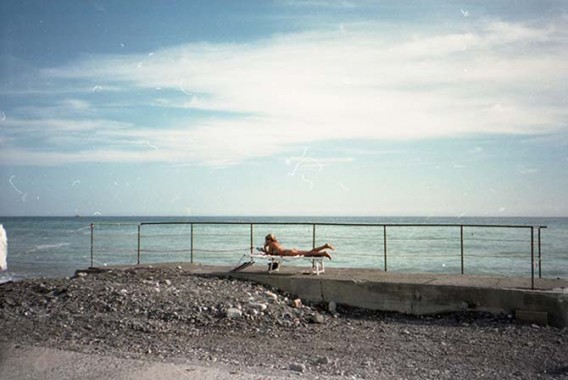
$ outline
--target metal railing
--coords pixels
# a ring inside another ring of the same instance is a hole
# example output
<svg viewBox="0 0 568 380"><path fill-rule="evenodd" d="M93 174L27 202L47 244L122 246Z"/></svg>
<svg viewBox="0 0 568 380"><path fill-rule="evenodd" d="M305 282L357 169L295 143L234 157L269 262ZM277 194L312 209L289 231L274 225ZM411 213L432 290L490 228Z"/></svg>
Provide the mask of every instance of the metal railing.
<svg viewBox="0 0 568 380"><path fill-rule="evenodd" d="M382 230L382 253L384 265L384 271L388 271L389 247L389 232L399 229L412 228L436 228L459 229L460 238L459 251L461 275L465 274L465 231L469 229L508 229L525 230L529 232L526 244L527 254L530 258L531 278L531 289L534 289L535 272L538 268L538 277L542 278L542 261L541 230L547 228L546 226L513 225L499 224L415 224L393 223L388 224L372 223L331 223L321 222L315 223L303 222L222 222L206 221L185 222L170 221L166 222L143 222L136 224L137 228L136 264L141 263L142 245L142 227L147 226L190 225L189 249L182 250L190 253L190 262L194 264L194 254L196 250L194 246L194 226L250 226L250 253L254 253L255 226L306 226L311 228L312 247L316 247L317 233L317 228L322 226L331 227L352 227L357 228L370 227ZM91 266L94 266L95 223L91 223Z"/></svg>

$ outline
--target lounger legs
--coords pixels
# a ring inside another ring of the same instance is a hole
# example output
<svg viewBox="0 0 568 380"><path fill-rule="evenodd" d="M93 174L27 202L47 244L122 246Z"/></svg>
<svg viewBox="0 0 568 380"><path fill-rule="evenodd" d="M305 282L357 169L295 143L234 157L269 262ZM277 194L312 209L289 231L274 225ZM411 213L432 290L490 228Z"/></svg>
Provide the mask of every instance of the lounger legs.
<svg viewBox="0 0 568 380"><path fill-rule="evenodd" d="M280 263L279 261L275 259L271 259L268 264L268 273L278 272L279 270Z"/></svg>
<svg viewBox="0 0 568 380"><path fill-rule="evenodd" d="M250 257L250 261L240 264L229 272L237 272L245 269L249 267L255 263L255 257L260 257L268 260L268 273L279 272L280 266L285 259L281 257L277 256L256 256L252 255L245 255L242 257ZM324 257L306 257L302 256L296 258L306 258L312 260L312 268L311 273L317 275L325 273ZM291 257L287 258L290 259Z"/></svg>
<svg viewBox="0 0 568 380"><path fill-rule="evenodd" d="M323 258L317 258L312 260L312 273L318 275L322 273L325 273L324 261Z"/></svg>
<svg viewBox="0 0 568 380"><path fill-rule="evenodd" d="M249 261L251 262L246 262L240 265L233 269L229 271L231 272L237 272L249 267L250 266L254 264L254 261Z"/></svg>

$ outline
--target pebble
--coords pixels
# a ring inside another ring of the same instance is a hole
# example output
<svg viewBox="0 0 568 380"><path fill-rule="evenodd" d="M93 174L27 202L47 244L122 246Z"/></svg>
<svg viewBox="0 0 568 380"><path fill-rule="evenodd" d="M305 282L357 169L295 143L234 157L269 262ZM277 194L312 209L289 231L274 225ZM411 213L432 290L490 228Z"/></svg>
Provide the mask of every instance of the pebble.
<svg viewBox="0 0 568 380"><path fill-rule="evenodd" d="M328 305L328 311L333 314L334 313L335 313L337 308L337 304L333 301L330 301Z"/></svg>
<svg viewBox="0 0 568 380"><path fill-rule="evenodd" d="M292 307L296 308L300 308L302 307L302 303L301 299L297 298L298 299L294 299L291 305Z"/></svg>
<svg viewBox="0 0 568 380"><path fill-rule="evenodd" d="M304 364L298 363L292 363L289 365L289 369L292 371L299 372L304 372L306 371L306 367Z"/></svg>
<svg viewBox="0 0 568 380"><path fill-rule="evenodd" d="M236 308L229 308L226 313L227 318L234 319L243 317L242 316L242 311Z"/></svg>
<svg viewBox="0 0 568 380"><path fill-rule="evenodd" d="M321 357L316 360L316 364L321 365L326 365L330 363L332 361L328 358L330 357Z"/></svg>
<svg viewBox="0 0 568 380"><path fill-rule="evenodd" d="M323 324L324 322L324 318L321 314L316 312L310 319L311 322L314 323L319 324Z"/></svg>
<svg viewBox="0 0 568 380"><path fill-rule="evenodd" d="M278 295L270 291L265 291L264 294L269 300L269 301L276 302L278 299Z"/></svg>
<svg viewBox="0 0 568 380"><path fill-rule="evenodd" d="M263 311L267 310L268 306L267 304L263 303L253 302L249 302L249 307L252 309L259 311Z"/></svg>
<svg viewBox="0 0 568 380"><path fill-rule="evenodd" d="M13 298L6 297L5 300L6 304L10 306L18 305L17 304L17 302L12 299Z"/></svg>

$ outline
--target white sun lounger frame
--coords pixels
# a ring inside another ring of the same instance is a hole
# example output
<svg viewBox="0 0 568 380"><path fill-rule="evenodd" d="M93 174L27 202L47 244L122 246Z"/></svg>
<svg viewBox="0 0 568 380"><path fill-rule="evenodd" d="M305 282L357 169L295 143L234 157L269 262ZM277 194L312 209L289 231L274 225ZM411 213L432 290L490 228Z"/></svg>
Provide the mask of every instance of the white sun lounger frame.
<svg viewBox="0 0 568 380"><path fill-rule="evenodd" d="M324 257L297 256L282 256L263 254L252 253L248 255L253 263L257 259L263 259L268 261L269 265L268 269L268 273L278 272L280 267L284 262L289 261L303 259L308 260L312 262L312 273L318 275L325 272ZM272 269L274 263L277 263L278 265L276 269Z"/></svg>

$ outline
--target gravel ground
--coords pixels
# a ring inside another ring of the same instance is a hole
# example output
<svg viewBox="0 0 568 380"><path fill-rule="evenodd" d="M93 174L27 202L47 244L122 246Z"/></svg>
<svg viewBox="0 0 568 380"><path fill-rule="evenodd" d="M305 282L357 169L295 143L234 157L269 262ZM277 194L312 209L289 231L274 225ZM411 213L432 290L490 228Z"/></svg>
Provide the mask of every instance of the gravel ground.
<svg viewBox="0 0 568 380"><path fill-rule="evenodd" d="M401 378L409 379L542 378L568 379L568 329L517 324L511 316L465 313L420 317L350 308L332 304L305 304L293 296L249 282L193 275L179 268L137 268L101 272L64 279L36 279L0 284L0 343L21 346L47 347L86 353L102 353L120 358L142 359L170 363L186 360L261 373L279 373L307 378L326 377L382 379Z"/></svg>

